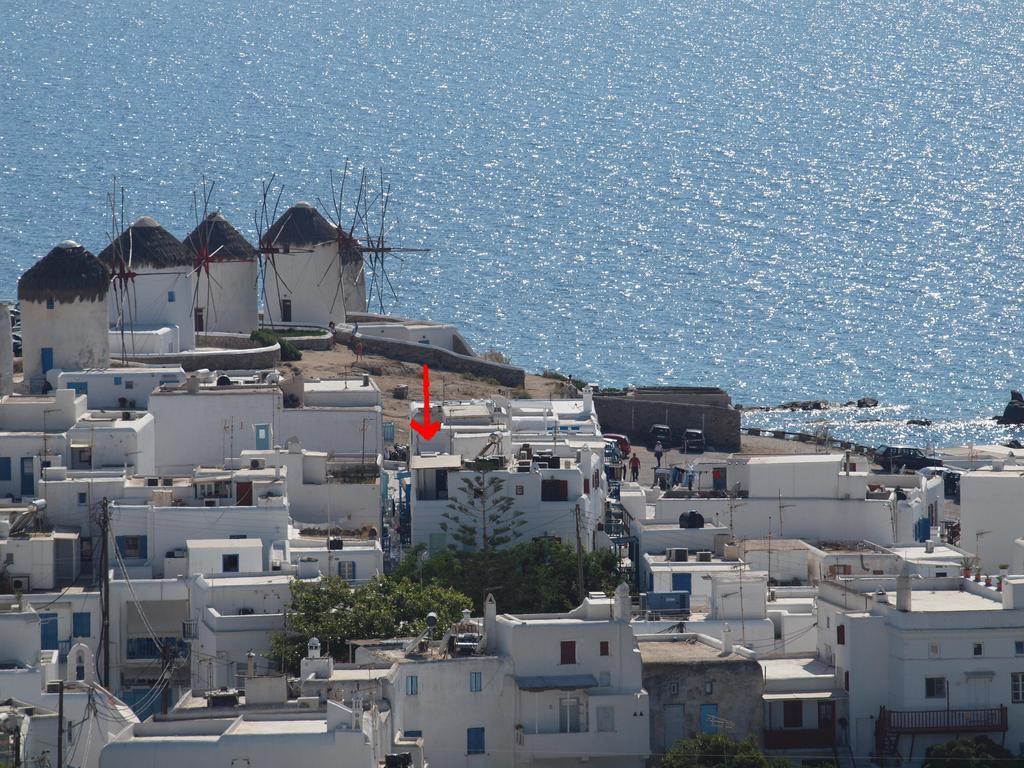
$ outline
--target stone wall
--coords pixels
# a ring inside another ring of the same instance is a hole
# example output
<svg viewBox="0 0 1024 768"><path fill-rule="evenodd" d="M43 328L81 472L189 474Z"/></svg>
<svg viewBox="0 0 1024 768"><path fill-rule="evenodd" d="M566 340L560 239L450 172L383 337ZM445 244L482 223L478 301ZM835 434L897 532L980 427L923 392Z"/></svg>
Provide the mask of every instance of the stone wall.
<svg viewBox="0 0 1024 768"><path fill-rule="evenodd" d="M597 394L593 399L603 432L627 434L631 440L645 445L650 426L654 424L667 424L672 430L677 442L684 429L703 429L708 449L732 453L740 450L740 412L733 409L697 403L686 403L640 398L625 395L607 394Z"/></svg>
<svg viewBox="0 0 1024 768"><path fill-rule="evenodd" d="M732 723L727 735L742 740L751 736L759 745L762 741L764 714L764 704L761 697L764 687L763 674L757 661L735 656L717 658L710 654L689 662L683 660L643 664L643 687L649 693L651 746L654 754L664 754L671 746L665 738L666 707L682 704L683 738L692 738L700 733L700 704L717 704L717 717ZM711 692L707 693L706 683L711 683ZM673 714L679 714L679 709L667 711Z"/></svg>
<svg viewBox="0 0 1024 768"><path fill-rule="evenodd" d="M169 354L140 355L129 357L131 361L148 365L173 364L180 365L186 371L194 371L203 369L216 370L259 370L275 368L280 361L280 346L276 343L271 346L234 349L215 349L193 350Z"/></svg>
<svg viewBox="0 0 1024 768"><path fill-rule="evenodd" d="M471 375L476 377L493 379L503 386L513 388L523 388L525 384L525 371L517 367L489 361L479 357L461 354L434 346L378 337L365 337L361 334L338 329L335 336L339 343L350 344L355 337L363 342L365 352L405 362L424 364L436 369Z"/></svg>
<svg viewBox="0 0 1024 768"><path fill-rule="evenodd" d="M639 399L707 405L722 407L730 407L732 403L731 398L725 390L715 387L639 387L633 391L632 396Z"/></svg>

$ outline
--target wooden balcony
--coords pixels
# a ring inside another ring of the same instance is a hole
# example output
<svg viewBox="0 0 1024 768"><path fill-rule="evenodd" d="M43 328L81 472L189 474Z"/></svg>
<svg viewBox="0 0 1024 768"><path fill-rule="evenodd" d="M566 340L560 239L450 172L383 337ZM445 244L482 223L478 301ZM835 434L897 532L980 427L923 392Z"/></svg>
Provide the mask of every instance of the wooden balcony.
<svg viewBox="0 0 1024 768"><path fill-rule="evenodd" d="M900 734L951 733L979 733L1006 732L1008 728L1008 715L1006 706L995 708L971 709L945 709L914 711L896 711L882 707L879 716L878 725L890 733Z"/></svg>
<svg viewBox="0 0 1024 768"><path fill-rule="evenodd" d="M834 730L831 726L826 728L765 730L764 735L764 747L769 750L823 749L832 750L834 745Z"/></svg>

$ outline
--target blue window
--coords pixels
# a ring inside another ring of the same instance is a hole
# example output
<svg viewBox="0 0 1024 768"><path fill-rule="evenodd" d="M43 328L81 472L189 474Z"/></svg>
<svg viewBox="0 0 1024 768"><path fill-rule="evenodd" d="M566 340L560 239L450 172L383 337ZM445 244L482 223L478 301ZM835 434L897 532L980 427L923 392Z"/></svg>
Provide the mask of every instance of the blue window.
<svg viewBox="0 0 1024 768"><path fill-rule="evenodd" d="M222 554L222 571L225 573L235 573L239 572L239 554L235 553L231 554Z"/></svg>
<svg viewBox="0 0 1024 768"><path fill-rule="evenodd" d="M470 672L470 692L480 692L482 688L482 673L478 672Z"/></svg>
<svg viewBox="0 0 1024 768"><path fill-rule="evenodd" d="M0 457L0 481L4 481L9 482L11 479L11 459L8 457Z"/></svg>
<svg viewBox="0 0 1024 768"><path fill-rule="evenodd" d="M471 755L476 754L485 754L485 729L482 727L467 728L467 754Z"/></svg>
<svg viewBox="0 0 1024 768"><path fill-rule="evenodd" d="M73 612L73 637L91 637L91 614L88 612Z"/></svg>
<svg viewBox="0 0 1024 768"><path fill-rule="evenodd" d="M406 695L412 696L418 695L418 677L415 675L408 675L406 678Z"/></svg>
<svg viewBox="0 0 1024 768"><path fill-rule="evenodd" d="M176 298L175 293L174 291L168 291L167 298L167 302L171 303L175 302Z"/></svg>
<svg viewBox="0 0 1024 768"><path fill-rule="evenodd" d="M129 559L145 560L148 556L147 536L115 536L117 549L122 558Z"/></svg>
<svg viewBox="0 0 1024 768"><path fill-rule="evenodd" d="M54 367L54 356L53 349L48 347L44 347L40 349L41 362L41 366L44 374Z"/></svg>
<svg viewBox="0 0 1024 768"><path fill-rule="evenodd" d="M418 729L416 730L405 730L403 736L406 738L412 739L413 738L421 738L423 731Z"/></svg>
<svg viewBox="0 0 1024 768"><path fill-rule="evenodd" d="M85 382L68 382L67 387L72 390L78 395L88 395L88 384Z"/></svg>
<svg viewBox="0 0 1024 768"><path fill-rule="evenodd" d="M54 308L55 303L53 298L48 298L46 302L46 308L49 310L55 309Z"/></svg>
<svg viewBox="0 0 1024 768"><path fill-rule="evenodd" d="M122 382L122 377L120 376L114 376L113 382L115 386L121 386Z"/></svg>
<svg viewBox="0 0 1024 768"><path fill-rule="evenodd" d="M80 505L87 505L87 494L83 492L79 492L77 495L78 503Z"/></svg>

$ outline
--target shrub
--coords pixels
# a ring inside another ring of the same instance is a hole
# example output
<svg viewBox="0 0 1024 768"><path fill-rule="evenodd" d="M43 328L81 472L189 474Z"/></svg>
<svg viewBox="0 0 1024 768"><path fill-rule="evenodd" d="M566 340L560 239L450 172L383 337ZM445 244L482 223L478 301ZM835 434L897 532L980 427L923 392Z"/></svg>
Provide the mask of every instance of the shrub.
<svg viewBox="0 0 1024 768"><path fill-rule="evenodd" d="M285 362L292 362L302 360L302 353L293 343L282 337L275 332L265 329L259 329L251 332L249 339L264 346L269 346L276 343L280 345L281 353L281 360Z"/></svg>

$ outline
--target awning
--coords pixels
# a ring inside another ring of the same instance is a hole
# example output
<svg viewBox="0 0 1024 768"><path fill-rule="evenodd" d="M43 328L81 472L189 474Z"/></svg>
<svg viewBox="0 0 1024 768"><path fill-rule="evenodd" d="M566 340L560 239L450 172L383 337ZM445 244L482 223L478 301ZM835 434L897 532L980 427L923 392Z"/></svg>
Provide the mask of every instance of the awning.
<svg viewBox="0 0 1024 768"><path fill-rule="evenodd" d="M598 680L592 675L563 675L559 676L516 676L515 681L520 690L531 691L560 690L577 690L598 687Z"/></svg>
<svg viewBox="0 0 1024 768"><path fill-rule="evenodd" d="M70 448L75 449L86 449L91 448L91 443L75 442L70 443Z"/></svg>
<svg viewBox="0 0 1024 768"><path fill-rule="evenodd" d="M461 455L455 454L442 454L434 456L425 456L417 455L410 457L409 465L410 470L431 469L459 469L462 465L462 459Z"/></svg>
<svg viewBox="0 0 1024 768"><path fill-rule="evenodd" d="M848 698L846 691L813 691L811 692L765 693L762 697L764 701L808 700L819 700L842 699Z"/></svg>

